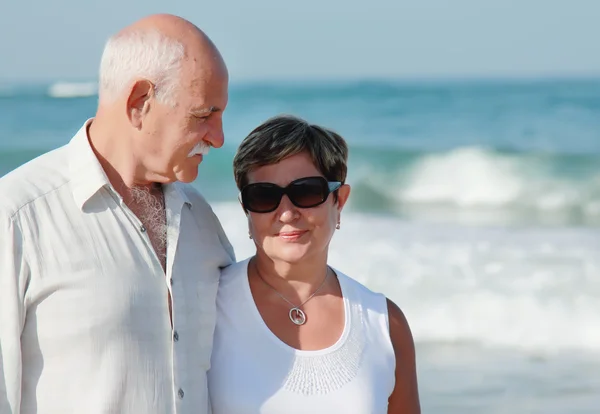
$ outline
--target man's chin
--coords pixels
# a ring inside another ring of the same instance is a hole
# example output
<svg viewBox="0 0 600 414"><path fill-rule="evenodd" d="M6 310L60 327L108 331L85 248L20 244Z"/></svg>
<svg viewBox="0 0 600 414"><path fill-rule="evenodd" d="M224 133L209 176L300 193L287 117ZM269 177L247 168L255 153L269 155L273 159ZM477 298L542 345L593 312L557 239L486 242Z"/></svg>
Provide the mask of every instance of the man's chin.
<svg viewBox="0 0 600 414"><path fill-rule="evenodd" d="M203 155L201 154L197 154L187 158L190 160L192 160L198 163L198 164L202 162L203 160Z"/></svg>
<svg viewBox="0 0 600 414"><path fill-rule="evenodd" d="M178 182L187 183L191 183L197 179L198 175L198 169L196 168L194 169L187 169L183 171L181 171L175 174L176 179Z"/></svg>

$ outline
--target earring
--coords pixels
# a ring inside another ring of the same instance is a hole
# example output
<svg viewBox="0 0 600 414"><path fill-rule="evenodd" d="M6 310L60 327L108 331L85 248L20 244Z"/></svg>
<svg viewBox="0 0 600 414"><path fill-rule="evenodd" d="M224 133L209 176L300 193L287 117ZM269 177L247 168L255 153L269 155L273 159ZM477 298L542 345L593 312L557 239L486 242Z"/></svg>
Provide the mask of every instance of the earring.
<svg viewBox="0 0 600 414"><path fill-rule="evenodd" d="M340 222L338 222L336 226L336 229L339 230L341 226L340 227Z"/></svg>
<svg viewBox="0 0 600 414"><path fill-rule="evenodd" d="M248 235L249 239L252 239L252 236L249 230Z"/></svg>

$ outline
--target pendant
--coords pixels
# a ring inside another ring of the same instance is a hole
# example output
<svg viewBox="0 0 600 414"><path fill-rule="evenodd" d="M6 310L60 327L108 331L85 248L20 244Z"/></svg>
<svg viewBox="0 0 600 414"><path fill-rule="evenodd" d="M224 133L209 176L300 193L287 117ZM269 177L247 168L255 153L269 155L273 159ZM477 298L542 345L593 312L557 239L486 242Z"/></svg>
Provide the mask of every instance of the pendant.
<svg viewBox="0 0 600 414"><path fill-rule="evenodd" d="M295 307L289 310L289 317L292 322L297 325L303 325L306 321L306 316L304 312L300 309Z"/></svg>

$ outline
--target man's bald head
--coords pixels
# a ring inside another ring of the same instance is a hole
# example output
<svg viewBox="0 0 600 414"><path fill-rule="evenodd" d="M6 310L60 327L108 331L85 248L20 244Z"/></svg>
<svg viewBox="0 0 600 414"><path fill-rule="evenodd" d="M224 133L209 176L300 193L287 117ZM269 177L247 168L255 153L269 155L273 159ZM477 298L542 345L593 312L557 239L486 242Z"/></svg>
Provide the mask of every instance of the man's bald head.
<svg viewBox="0 0 600 414"><path fill-rule="evenodd" d="M99 107L89 129L90 142L95 149L127 183L147 184L151 183L190 182L196 178L199 165L210 147L219 149L224 143L222 119L228 100L228 76L225 64L215 45L200 29L185 19L172 15L160 14L146 17L123 29L108 40L102 58L100 72Z"/></svg>
<svg viewBox="0 0 600 414"><path fill-rule="evenodd" d="M195 25L183 18L167 14L158 14L146 17L123 29L108 40L102 58L100 70L100 102L111 102L126 93L131 84L137 80L144 79L156 84L156 98L165 103L174 104L174 97L178 87L186 87L198 81L193 76L202 78L214 76L227 77L227 69L222 57L210 38Z"/></svg>

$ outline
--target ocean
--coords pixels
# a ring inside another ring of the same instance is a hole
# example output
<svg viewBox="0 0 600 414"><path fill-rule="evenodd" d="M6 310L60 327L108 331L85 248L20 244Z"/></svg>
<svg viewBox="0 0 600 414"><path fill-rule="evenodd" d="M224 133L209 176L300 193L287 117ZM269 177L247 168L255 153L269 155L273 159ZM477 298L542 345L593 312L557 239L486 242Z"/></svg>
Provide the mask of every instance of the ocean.
<svg viewBox="0 0 600 414"><path fill-rule="evenodd" d="M291 113L336 130L350 143L348 182L353 188L348 207L342 215L342 225L331 244L330 263L373 289L385 293L404 310L415 338L422 412L445 414L543 413L548 414L600 413L600 79L562 79L548 80L358 81L232 83L229 104L224 116L226 143L222 149L212 150L203 162L195 185L213 205L241 260L254 252L243 213L238 204L231 163L238 143L258 124L276 114ZM87 118L93 116L97 99L95 82L0 83L0 176L40 154L67 143Z"/></svg>

